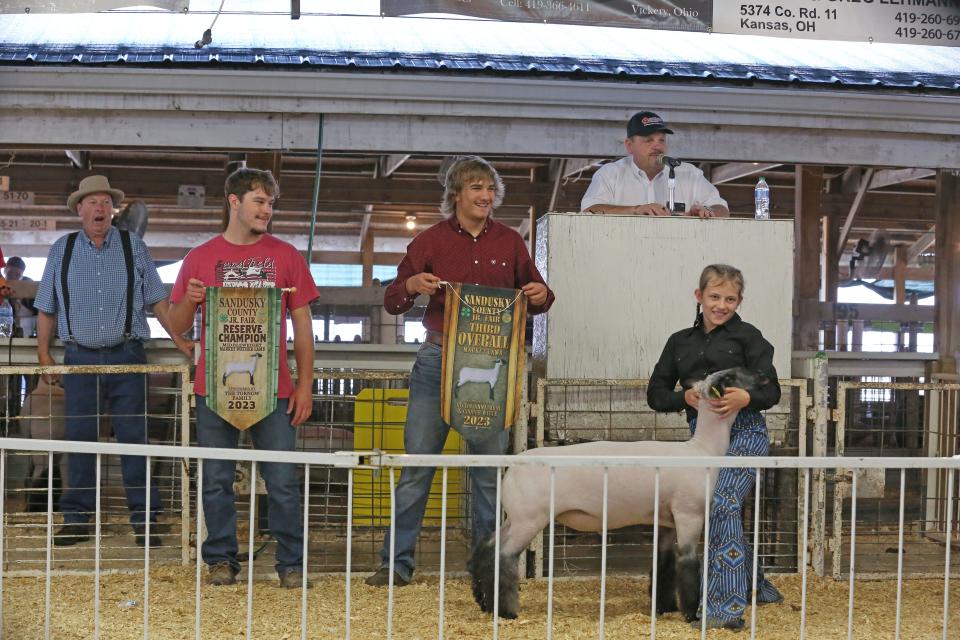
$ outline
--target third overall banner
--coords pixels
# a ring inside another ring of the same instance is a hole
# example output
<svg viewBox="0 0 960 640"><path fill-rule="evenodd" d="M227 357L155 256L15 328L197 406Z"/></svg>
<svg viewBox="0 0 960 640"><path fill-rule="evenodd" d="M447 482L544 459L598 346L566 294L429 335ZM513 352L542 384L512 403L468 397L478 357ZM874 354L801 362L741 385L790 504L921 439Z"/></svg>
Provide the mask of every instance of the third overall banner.
<svg viewBox="0 0 960 640"><path fill-rule="evenodd" d="M208 407L238 429L245 430L274 411L276 405L280 341L280 306L282 290L274 288L208 287L206 303L206 385Z"/></svg>
<svg viewBox="0 0 960 640"><path fill-rule="evenodd" d="M479 441L513 425L518 414L523 380L525 355L526 299L519 290L451 283L446 290L441 396L442 419L469 441Z"/></svg>

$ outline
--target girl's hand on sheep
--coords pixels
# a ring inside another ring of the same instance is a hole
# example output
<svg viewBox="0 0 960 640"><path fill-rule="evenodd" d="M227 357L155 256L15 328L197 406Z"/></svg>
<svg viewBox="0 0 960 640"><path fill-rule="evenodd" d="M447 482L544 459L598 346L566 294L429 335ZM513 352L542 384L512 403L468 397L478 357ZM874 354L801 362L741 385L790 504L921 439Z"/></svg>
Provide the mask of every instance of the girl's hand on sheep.
<svg viewBox="0 0 960 640"><path fill-rule="evenodd" d="M206 294L206 288L204 284L201 280L194 278L189 278L186 294L186 298L191 302L198 305L204 302Z"/></svg>
<svg viewBox="0 0 960 640"><path fill-rule="evenodd" d="M521 289L528 299L528 302L533 305L538 306L542 305L546 302L548 295L548 288L544 284L537 282L531 282L521 287Z"/></svg>
<svg viewBox="0 0 960 640"><path fill-rule="evenodd" d="M420 294L433 295L439 290L441 279L436 276L427 272L423 272L408 278L405 283L406 290L409 295Z"/></svg>
<svg viewBox="0 0 960 640"><path fill-rule="evenodd" d="M700 396L698 392L692 388L688 388L684 393L684 400L691 408L697 409L699 405Z"/></svg>
<svg viewBox="0 0 960 640"><path fill-rule="evenodd" d="M710 404L712 409L719 417L724 418L728 417L732 413L737 412L750 404L750 395L745 389L734 387L727 387L723 396L718 399L711 399Z"/></svg>

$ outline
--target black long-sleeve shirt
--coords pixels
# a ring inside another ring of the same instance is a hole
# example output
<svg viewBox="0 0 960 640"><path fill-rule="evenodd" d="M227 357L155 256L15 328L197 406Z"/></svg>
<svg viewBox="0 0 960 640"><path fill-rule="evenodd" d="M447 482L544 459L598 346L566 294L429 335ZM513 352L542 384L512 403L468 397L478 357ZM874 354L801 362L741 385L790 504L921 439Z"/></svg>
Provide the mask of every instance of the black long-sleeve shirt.
<svg viewBox="0 0 960 640"><path fill-rule="evenodd" d="M684 391L711 373L729 368L742 366L765 375L769 379L768 383L750 391L749 409L767 410L779 402L781 391L773 363L774 347L765 339L757 328L741 319L737 313L726 322L714 328L710 333L705 333L701 325L679 331L670 336L650 378L647 394L648 405L657 412L672 412L685 410L689 422L698 412L684 402ZM683 388L675 390L678 380Z"/></svg>

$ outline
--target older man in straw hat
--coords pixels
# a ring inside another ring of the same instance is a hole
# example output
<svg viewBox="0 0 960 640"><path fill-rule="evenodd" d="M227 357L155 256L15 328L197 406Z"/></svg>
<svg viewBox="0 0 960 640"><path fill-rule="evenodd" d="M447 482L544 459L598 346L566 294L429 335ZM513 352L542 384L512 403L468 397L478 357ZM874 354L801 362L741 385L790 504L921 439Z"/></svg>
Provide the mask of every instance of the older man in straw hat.
<svg viewBox="0 0 960 640"><path fill-rule="evenodd" d="M133 365L146 363L143 341L150 337L145 308L151 307L163 326L167 328L167 292L145 245L138 235L119 230L111 224L115 206L121 202L125 193L111 187L106 176L87 176L67 200L67 207L79 215L83 229L59 238L51 247L35 301L38 312L37 333L38 360L41 365L56 365L49 351L55 326L65 350L64 365ZM147 443L146 398L146 375L141 373L110 374L70 374L63 377L66 414L66 435L69 440L97 441L99 417L109 411L114 435L119 443ZM69 488L59 501L65 524L55 533L55 546L70 546L89 539L95 502L96 458L91 454L71 453L68 462ZM154 529L147 537L146 465L143 457L122 456L121 467L135 540L140 545L159 546L161 542ZM156 482L152 484L149 503L149 521L154 523L161 506Z"/></svg>

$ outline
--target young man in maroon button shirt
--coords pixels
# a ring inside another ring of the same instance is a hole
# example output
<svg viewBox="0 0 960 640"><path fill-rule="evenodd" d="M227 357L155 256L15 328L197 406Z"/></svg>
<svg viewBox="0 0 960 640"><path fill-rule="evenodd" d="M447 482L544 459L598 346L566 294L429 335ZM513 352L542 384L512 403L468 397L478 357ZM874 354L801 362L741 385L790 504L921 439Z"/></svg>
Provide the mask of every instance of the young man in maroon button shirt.
<svg viewBox="0 0 960 640"><path fill-rule="evenodd" d="M503 201L504 185L495 169L481 157L470 156L458 160L447 172L441 211L450 217L419 234L410 244L398 270L397 277L385 292L384 307L392 314L404 313L412 307L417 296L423 294L431 296L422 322L427 330L427 339L419 350L410 378L410 394L404 434L405 452L412 454L437 454L441 452L450 428L440 417L441 347L445 290L439 286L442 281L521 289L527 298L529 313L536 314L547 311L555 299L533 263L521 236L512 229L492 219L492 211ZM435 469L407 467L402 470L396 492L395 505L394 584L400 586L408 584L414 572L414 551ZM479 544L494 531L496 468L471 468L472 544ZM493 433L485 441L468 443L469 452L475 454L504 454L509 446L509 430ZM381 553L381 568L365 580L370 585L385 585L389 583L390 540L388 531Z"/></svg>

